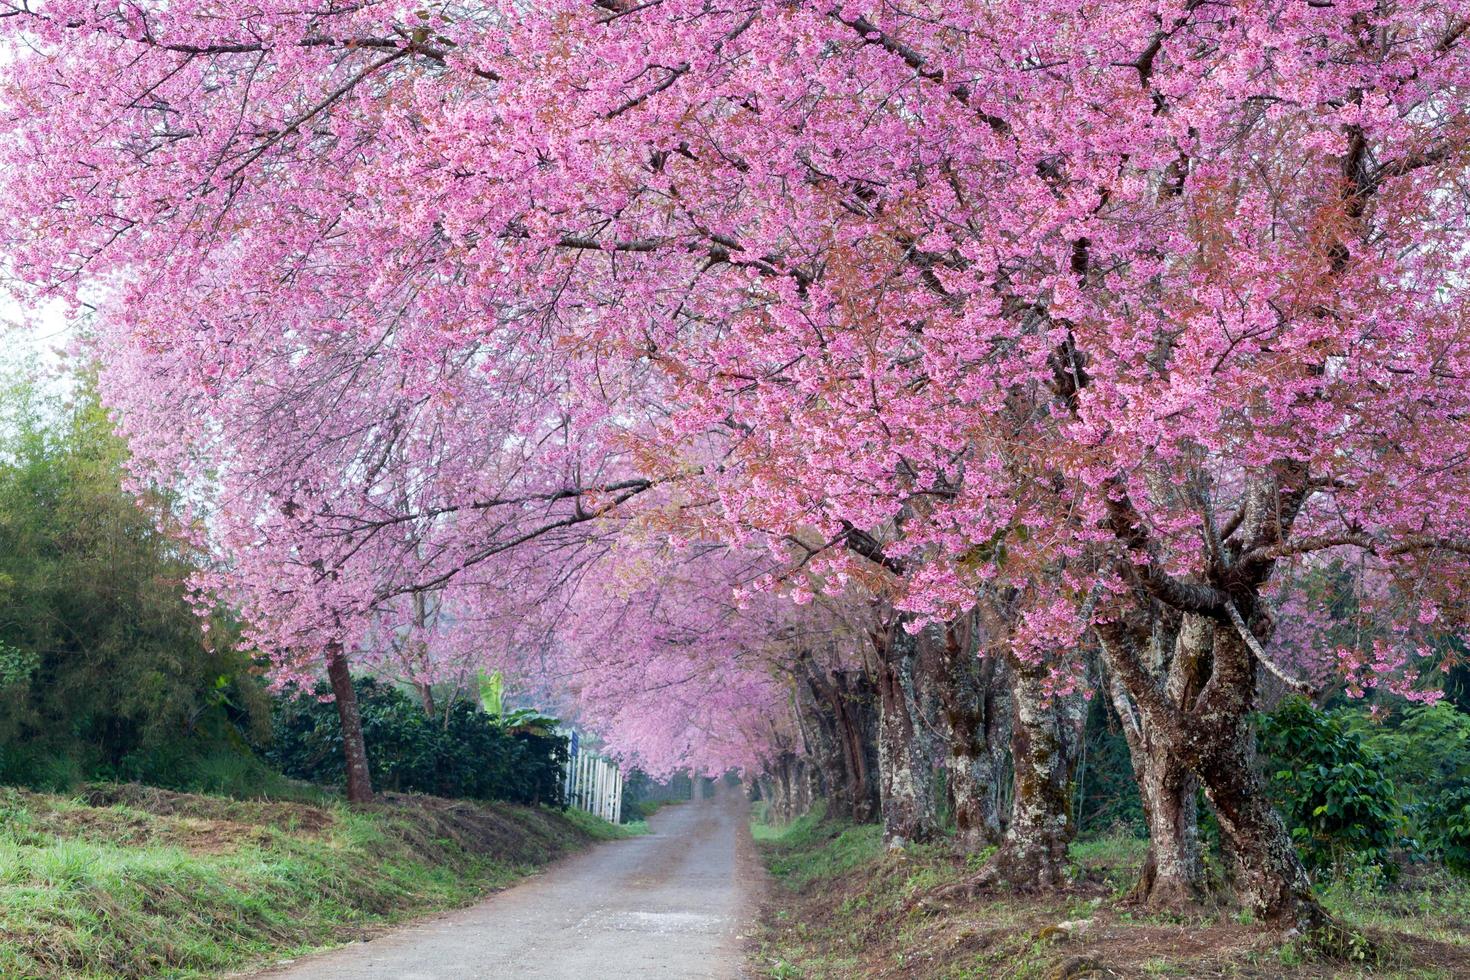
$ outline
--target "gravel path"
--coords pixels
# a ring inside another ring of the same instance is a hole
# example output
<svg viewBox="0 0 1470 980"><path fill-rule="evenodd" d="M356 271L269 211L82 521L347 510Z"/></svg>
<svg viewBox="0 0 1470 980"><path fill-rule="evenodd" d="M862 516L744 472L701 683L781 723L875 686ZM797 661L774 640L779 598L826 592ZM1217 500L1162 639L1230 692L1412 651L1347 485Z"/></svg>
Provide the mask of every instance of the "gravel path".
<svg viewBox="0 0 1470 980"><path fill-rule="evenodd" d="M273 968L261 976L282 980L465 980L472 978L575 980L579 978L737 978L743 976L743 932L752 920L763 877L748 831L746 802L740 789L718 785L714 797L665 808L653 817L650 835L599 845L588 852L559 862L543 874L470 907L394 931L373 940Z"/></svg>

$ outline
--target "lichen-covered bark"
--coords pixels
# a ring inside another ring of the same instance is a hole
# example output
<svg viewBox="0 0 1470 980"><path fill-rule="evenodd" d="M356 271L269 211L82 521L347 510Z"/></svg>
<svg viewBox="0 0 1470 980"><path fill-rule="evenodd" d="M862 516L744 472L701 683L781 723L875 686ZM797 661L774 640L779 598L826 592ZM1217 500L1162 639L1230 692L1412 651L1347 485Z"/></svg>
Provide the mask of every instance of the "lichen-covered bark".
<svg viewBox="0 0 1470 980"><path fill-rule="evenodd" d="M1156 748L1155 758L1178 758L1199 780L1220 822L1223 846L1229 853L1239 900L1267 922L1311 930L1329 921L1313 896L1310 881L1281 820L1268 801L1253 761L1254 737L1250 719L1273 622L1262 599L1280 549L1315 485L1307 463L1283 458L1246 473L1234 513L1223 525L1217 524L1209 474L1199 473L1192 488L1202 507L1205 559L1193 577L1175 576L1165 571L1146 524L1121 486L1110 499L1108 523L1128 556L1117 565L1136 591L1093 628L1105 646L1111 670L1128 694ZM1183 692L1168 689L1146 650L1151 639L1170 628L1177 630L1173 655L1189 665L1198 681Z"/></svg>
<svg viewBox="0 0 1470 980"><path fill-rule="evenodd" d="M1311 881L1279 814L1266 797L1260 778L1241 749L1241 741L1230 746L1220 745L1220 751L1200 764L1202 781L1233 858L1233 884L1240 904L1255 911L1264 921L1308 931L1326 923L1326 916L1313 895Z"/></svg>
<svg viewBox="0 0 1470 980"><path fill-rule="evenodd" d="M878 665L880 803L886 844L891 848L934 839L939 832L935 777L935 741L932 728L925 723L926 694L921 687L921 678L929 667L922 657L919 636L905 629L906 617L898 616L881 637Z"/></svg>
<svg viewBox="0 0 1470 980"><path fill-rule="evenodd" d="M1176 758L1198 778L1220 822L1222 845L1231 856L1233 882L1239 902L1266 922L1307 930L1323 925L1328 919L1312 894L1311 883L1282 821L1268 800L1252 758L1255 737L1250 720L1256 687L1256 663L1249 647L1236 628L1205 616L1188 621L1177 635L1177 654L1198 663L1206 680L1196 697L1185 698L1177 708L1164 699L1129 629L1118 623L1099 628L1119 682L1124 684L1157 748L1155 759Z"/></svg>
<svg viewBox="0 0 1470 980"><path fill-rule="evenodd" d="M1135 751L1133 768L1138 782L1149 838L1149 848L1139 878L1130 897L1148 906L1173 908L1199 902L1206 894L1206 882L1199 838L1197 794L1198 780L1165 744L1156 739L1148 739Z"/></svg>
<svg viewBox="0 0 1470 980"><path fill-rule="evenodd" d="M1309 931L1327 923L1327 916L1313 895L1311 882L1283 821L1268 798L1253 757L1255 736L1251 720L1255 690L1255 664L1241 636L1233 629L1218 627L1212 631L1211 651L1215 667L1211 685L1208 715L1182 732L1186 759L1203 784L1232 857L1238 901L1268 922Z"/></svg>
<svg viewBox="0 0 1470 980"><path fill-rule="evenodd" d="M763 797L767 802L766 816L774 823L785 824L808 812L815 798L813 769L804 757L789 749L779 753L767 772L758 782Z"/></svg>
<svg viewBox="0 0 1470 980"><path fill-rule="evenodd" d="M1176 908L1196 903L1205 897L1206 881L1198 830L1197 778L1174 749L1165 732L1152 725L1139 710L1115 672L1109 669L1108 693L1122 724L1149 834L1149 847L1140 876L1129 898L1150 907ZM1148 652L1150 672L1157 679L1161 698L1182 710L1198 693L1204 665L1198 658L1198 645L1187 642L1191 631L1207 628L1197 617L1185 617L1180 626L1186 642L1179 642L1179 631L1158 628L1150 640Z"/></svg>
<svg viewBox="0 0 1470 980"><path fill-rule="evenodd" d="M962 853L974 853L1000 841L1005 827L1001 811L1001 787L1010 736L1011 709L1008 672L1003 656L982 654L972 616L966 622L953 623L946 631L942 654L943 682L938 686L948 752L945 762L956 829L956 846Z"/></svg>
<svg viewBox="0 0 1470 980"><path fill-rule="evenodd" d="M1004 883L1020 891L1045 891L1066 885L1067 851L1076 829L1072 806L1072 786L1081 747L1086 714L1086 701L1082 691L1066 695L1049 695L1044 686L1048 673L1044 665L1031 664L1012 658L1010 665L1013 710L1012 753L1015 783L1010 819L1001 845L975 884Z"/></svg>

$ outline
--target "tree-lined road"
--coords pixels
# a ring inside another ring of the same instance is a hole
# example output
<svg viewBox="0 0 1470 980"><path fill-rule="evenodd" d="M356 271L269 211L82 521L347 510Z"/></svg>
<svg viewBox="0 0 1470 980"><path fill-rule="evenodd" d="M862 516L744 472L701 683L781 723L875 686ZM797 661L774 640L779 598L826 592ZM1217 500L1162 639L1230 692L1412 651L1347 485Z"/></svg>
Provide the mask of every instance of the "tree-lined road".
<svg viewBox="0 0 1470 980"><path fill-rule="evenodd" d="M584 977L736 978L742 976L743 947L762 876L749 835L747 804L740 790L719 785L714 797L664 809L651 819L653 834L603 845L561 863L531 881L498 894L477 905L358 944L267 971L271 980L464 980L514 977L523 980L565 980Z"/></svg>

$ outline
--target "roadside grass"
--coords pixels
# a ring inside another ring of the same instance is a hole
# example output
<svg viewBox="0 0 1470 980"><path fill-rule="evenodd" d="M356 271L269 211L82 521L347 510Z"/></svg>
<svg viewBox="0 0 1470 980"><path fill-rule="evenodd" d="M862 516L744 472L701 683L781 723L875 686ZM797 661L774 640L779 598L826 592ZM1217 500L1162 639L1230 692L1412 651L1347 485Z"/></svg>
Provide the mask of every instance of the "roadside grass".
<svg viewBox="0 0 1470 980"><path fill-rule="evenodd" d="M974 978L1064 980L1074 977L1359 977L1446 978L1470 976L1470 885L1437 869L1410 869L1394 884L1337 882L1322 886L1322 899L1342 927L1344 947L1331 958L1229 910L1207 910L1192 915L1150 914L1123 903L1145 853L1145 843L1126 835L1110 835L1081 842L1073 847L1074 886L1063 894L1040 898L993 891L971 899L939 899L935 891L972 875L987 855L958 857L945 841L886 853L877 826L851 826L813 814L778 828L758 821L751 830L778 886L765 913L756 964L766 977L782 980L837 978Z"/></svg>
<svg viewBox="0 0 1470 980"><path fill-rule="evenodd" d="M578 812L392 794L370 808L235 800L122 785L92 785L72 799L0 788L0 975L10 980L94 980L142 977L199 978L359 937L407 917L471 902L489 890L506 886L567 851L637 832Z"/></svg>
<svg viewBox="0 0 1470 980"><path fill-rule="evenodd" d="M649 828L646 820L636 820L618 824L611 823L590 813L572 808L558 813L568 823L593 841L607 841L625 839L639 836L649 833Z"/></svg>
<svg viewBox="0 0 1470 980"><path fill-rule="evenodd" d="M882 854L881 828L875 825L851 826L823 819L823 810L817 809L782 829L758 823L751 828L773 874L788 886L799 889L817 880L833 878L874 861Z"/></svg>

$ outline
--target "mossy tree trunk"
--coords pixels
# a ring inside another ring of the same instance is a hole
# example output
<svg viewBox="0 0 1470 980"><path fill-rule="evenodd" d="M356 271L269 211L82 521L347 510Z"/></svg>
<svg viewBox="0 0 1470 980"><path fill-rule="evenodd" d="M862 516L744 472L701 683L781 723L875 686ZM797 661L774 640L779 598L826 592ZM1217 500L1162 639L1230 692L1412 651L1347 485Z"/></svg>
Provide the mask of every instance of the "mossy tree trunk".
<svg viewBox="0 0 1470 980"><path fill-rule="evenodd" d="M1004 831L1001 790L1011 728L1010 678L1004 657L983 650L973 614L953 624L946 631L942 652L943 683L938 686L948 750L945 762L956 829L956 848L963 853L975 853L1000 841Z"/></svg>
<svg viewBox="0 0 1470 980"><path fill-rule="evenodd" d="M878 650L879 752L879 777L880 801L885 843L891 848L934 839L940 833L935 774L935 738L925 716L927 698L922 688L924 671L934 669L921 654L920 636L906 629L909 618L900 614L875 643Z"/></svg>
<svg viewBox="0 0 1470 980"><path fill-rule="evenodd" d="M1012 657L1009 666L1013 712L1011 750L1014 773L1014 792L1009 823L999 849L974 884L980 885L1005 884L1018 891L1031 892L1053 890L1067 885L1067 849L1077 830L1072 808L1073 784L1082 744L1086 715L1086 700L1082 689L1064 695L1047 690L1050 673L1045 663L1031 663Z"/></svg>

